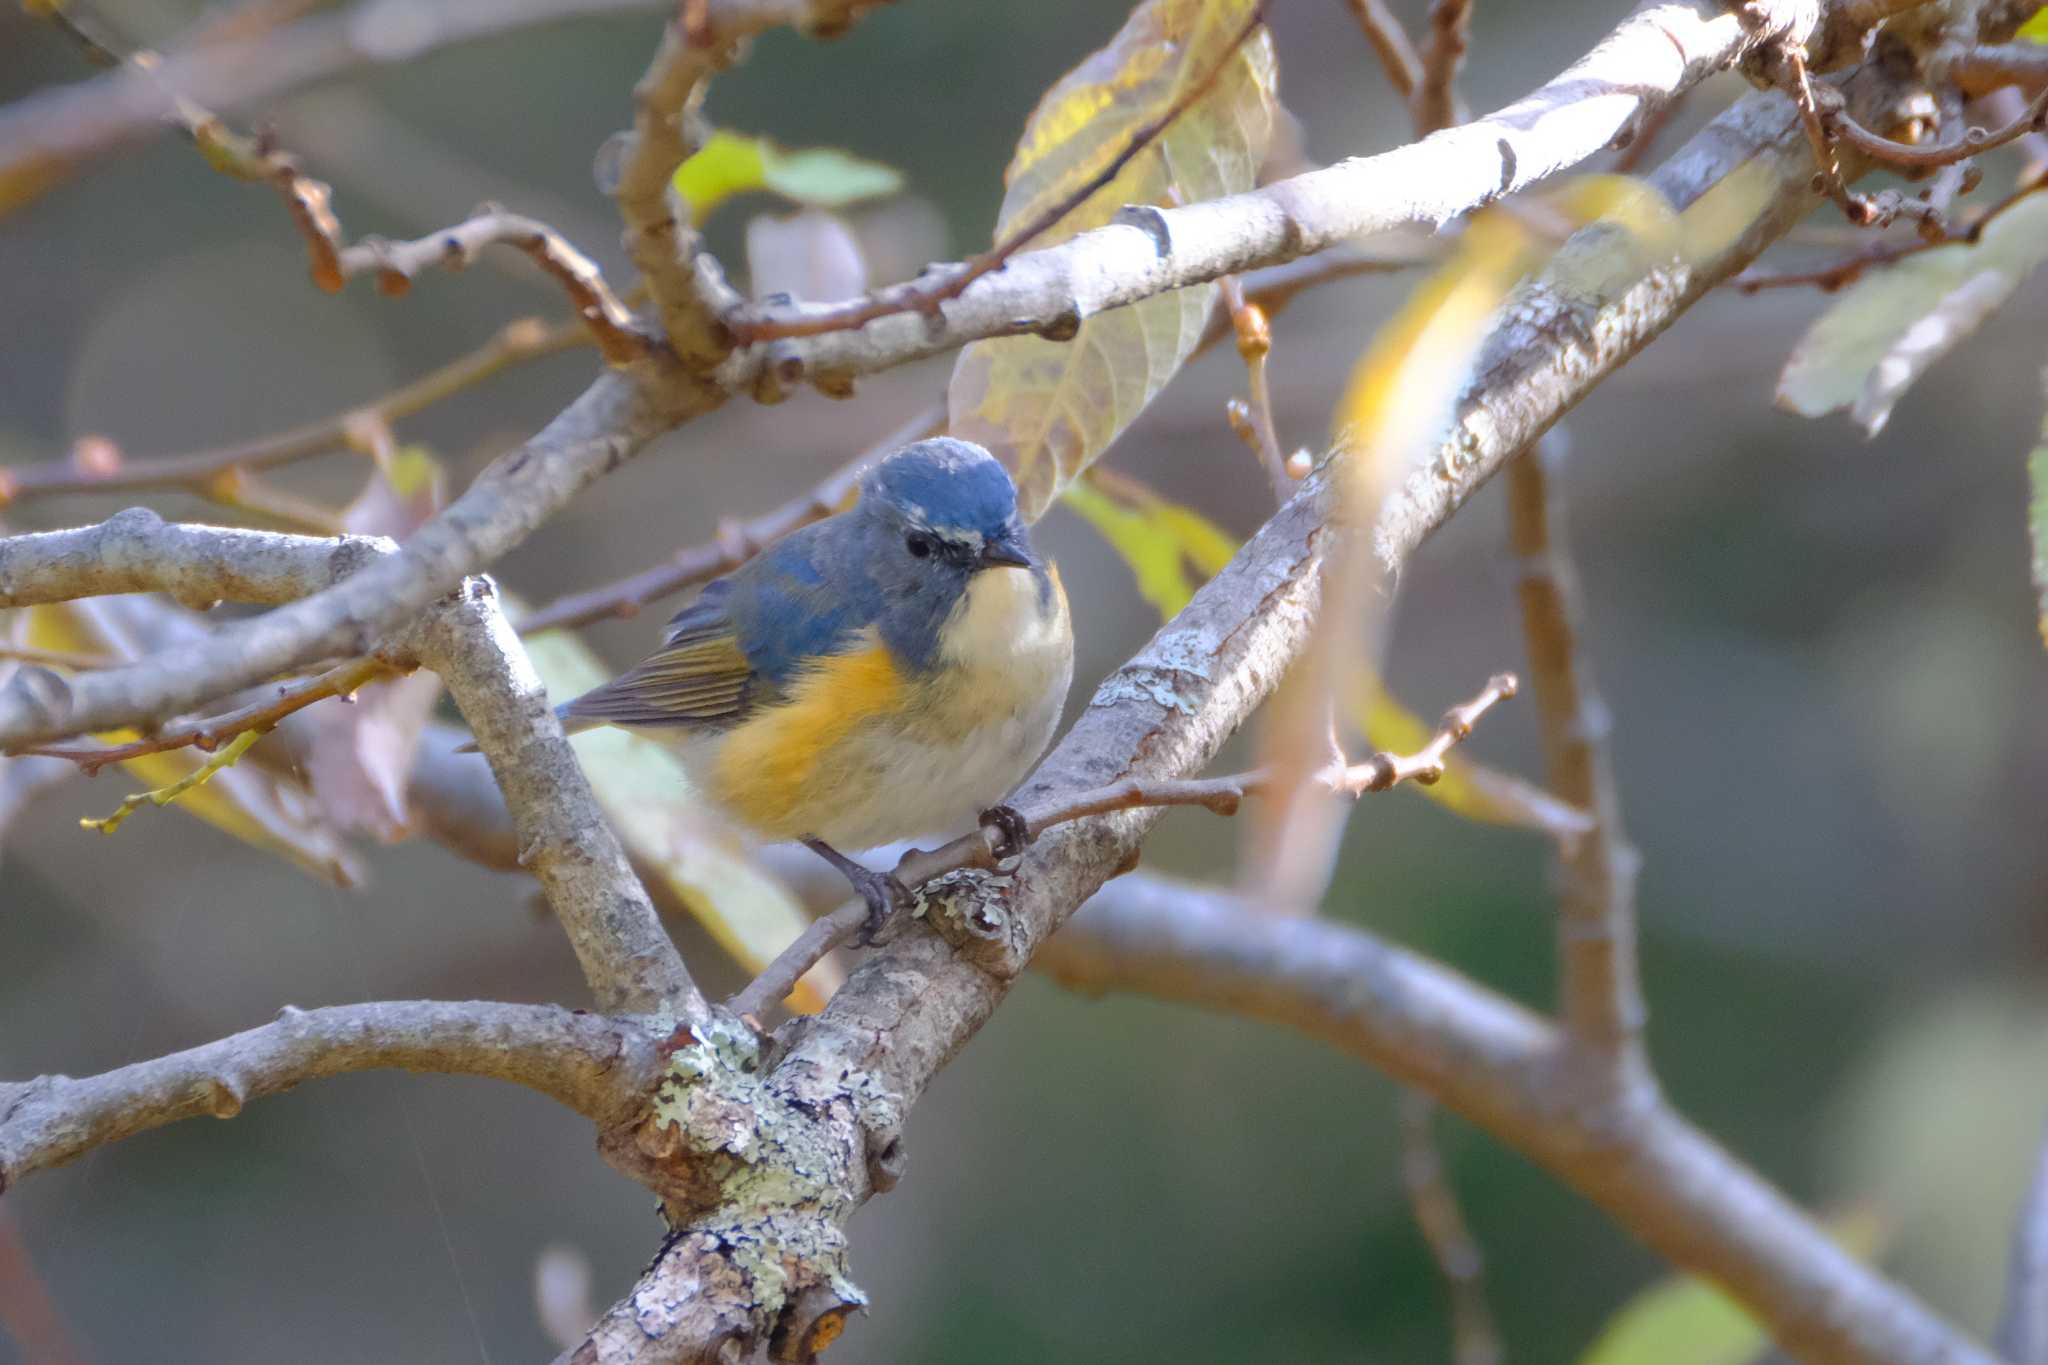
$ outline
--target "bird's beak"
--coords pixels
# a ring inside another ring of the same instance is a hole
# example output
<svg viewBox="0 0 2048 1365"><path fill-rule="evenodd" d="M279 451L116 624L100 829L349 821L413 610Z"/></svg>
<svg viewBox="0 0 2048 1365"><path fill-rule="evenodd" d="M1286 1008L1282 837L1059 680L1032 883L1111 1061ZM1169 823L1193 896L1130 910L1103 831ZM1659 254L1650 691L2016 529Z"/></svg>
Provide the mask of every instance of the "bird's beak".
<svg viewBox="0 0 2048 1365"><path fill-rule="evenodd" d="M1027 550L1008 539L1000 539L986 542L976 565L980 568L1003 566L1030 568L1035 564Z"/></svg>

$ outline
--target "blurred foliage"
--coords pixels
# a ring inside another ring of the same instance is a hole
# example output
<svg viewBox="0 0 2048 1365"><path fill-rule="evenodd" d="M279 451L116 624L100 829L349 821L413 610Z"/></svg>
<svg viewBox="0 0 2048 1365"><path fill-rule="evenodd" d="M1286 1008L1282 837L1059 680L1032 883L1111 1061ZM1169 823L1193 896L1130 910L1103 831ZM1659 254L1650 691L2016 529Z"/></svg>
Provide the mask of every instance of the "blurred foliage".
<svg viewBox="0 0 2048 1365"><path fill-rule="evenodd" d="M672 185L689 206L693 224L701 225L720 204L739 194L768 190L804 207L837 208L896 193L903 187L903 175L896 169L835 148L784 149L767 136L750 136L719 128L673 172Z"/></svg>
<svg viewBox="0 0 2048 1365"><path fill-rule="evenodd" d="M1977 242L1933 248L1864 275L1812 325L1788 359L1776 392L1779 405L1809 418L1844 409L1869 436L1881 431L1906 390L2010 298L2023 279L2048 258L2048 194L2033 194L1989 221Z"/></svg>

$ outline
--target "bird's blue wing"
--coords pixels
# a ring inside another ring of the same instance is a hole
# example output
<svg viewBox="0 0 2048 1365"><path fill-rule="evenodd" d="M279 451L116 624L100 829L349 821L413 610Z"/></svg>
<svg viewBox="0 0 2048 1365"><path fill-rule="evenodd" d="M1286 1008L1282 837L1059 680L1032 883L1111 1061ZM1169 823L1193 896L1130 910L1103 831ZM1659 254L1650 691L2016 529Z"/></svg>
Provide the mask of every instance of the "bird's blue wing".
<svg viewBox="0 0 2048 1365"><path fill-rule="evenodd" d="M559 708L564 721L642 727L675 726L720 729L742 722L758 707L780 699L784 687L810 660L840 652L875 614L866 573L855 572L852 585L836 580L827 559L833 547L826 522L786 538L732 575L716 581L670 621L663 647L630 671Z"/></svg>

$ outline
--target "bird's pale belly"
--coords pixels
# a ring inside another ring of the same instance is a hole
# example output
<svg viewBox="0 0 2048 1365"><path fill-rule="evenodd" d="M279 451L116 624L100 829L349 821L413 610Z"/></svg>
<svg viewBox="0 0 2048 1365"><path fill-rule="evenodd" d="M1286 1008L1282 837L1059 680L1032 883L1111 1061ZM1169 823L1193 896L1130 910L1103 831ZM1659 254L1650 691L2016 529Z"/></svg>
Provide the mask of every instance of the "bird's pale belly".
<svg viewBox="0 0 2048 1365"><path fill-rule="evenodd" d="M861 849L916 836L954 832L1013 789L1050 742L1071 680L1072 652L1064 595L1055 586L1050 606L1041 607L1031 574L991 571L974 584L950 623L940 666L926 676L905 676L879 644L836 657L794 689L786 704L770 708L721 738L694 746L684 759L703 789L735 819L766 839L820 838L844 849Z"/></svg>

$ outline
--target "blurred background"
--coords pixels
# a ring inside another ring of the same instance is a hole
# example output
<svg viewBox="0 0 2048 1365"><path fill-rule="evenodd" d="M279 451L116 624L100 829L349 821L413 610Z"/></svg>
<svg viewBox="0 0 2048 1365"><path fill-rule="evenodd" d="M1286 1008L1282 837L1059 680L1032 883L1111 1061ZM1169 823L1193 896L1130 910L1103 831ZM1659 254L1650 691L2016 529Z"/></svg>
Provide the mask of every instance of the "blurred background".
<svg viewBox="0 0 2048 1365"><path fill-rule="evenodd" d="M1883 1211L1889 1268L1978 1331L1995 1312L2010 1217L2048 1110L2048 673L2028 587L2023 458L2041 422L2042 278L1904 400L1880 439L1772 409L1776 369L1824 300L1803 291L1713 296L1569 419L1565 485L1630 831L1643 852L1643 945L1654 1057L1677 1104L1804 1204ZM857 1217L852 1268L875 1306L831 1354L844 1365L895 1360L1444 1361L1445 1300L1398 1186L1393 1087L1296 1035L1136 999L1085 1000L1030 979L914 1111L906 1182ZM105 1150L8 1192L0 1219L90 1361L527 1361L551 1356L532 1287L545 1248L569 1248L607 1303L645 1264L660 1232L650 1198L597 1161L587 1124L534 1096L485 1081L376 1074L322 1082L221 1125L192 1121ZM107 160L0 223L0 464L49 459L94 432L139 455L201 448L324 416L466 351L512 317L560 314L557 295L522 264L424 276L408 298L318 293L275 196L213 175L169 135ZM581 1002L576 965L523 879L481 872L422 842L368 850L368 893L337 891L175 812L144 811L111 844L77 827L129 789L119 771L62 789L17 825L0 869L0 1074L89 1073L267 1021L279 1007L416 996ZM536 29L324 86L267 107L261 118L325 180L349 232L416 236L490 199L550 221L622 280L616 221L590 174L658 32L653 13ZM904 0L827 45L774 33L710 96L716 122L797 145L834 144L904 169L909 195L853 215L878 282L986 243L1011 146L1038 93L1117 30L1126 8L1080 0L960 7ZM850 403L806 393L772 410L739 403L668 438L582 497L497 569L530 600L602 582L783 501L944 393L949 359L868 380ZM1328 913L1415 946L1539 1007L1552 991L1546 850L1537 836L1462 823L1406 791L1368 800L1352 824ZM1440 1130L1512 1361L1569 1361L1661 1266L1597 1213L1494 1142L1448 1119ZM1520 660L1497 489L1486 490L1425 548L1405 582L1387 671L1399 696L1428 716ZM1108 458L1244 534L1271 505L1261 474L1221 417L1243 368L1223 346L1181 376ZM1297 3L1273 12L1283 96L1322 162L1405 142L1408 123L1343 6ZM1273 360L1282 441L1320 446L1343 375L1410 277L1336 284L1277 319ZM595 358L582 351L524 367L401 424L466 479L583 387ZM1478 5L1465 96L1486 109L1532 89L1608 29L1622 4ZM1039 530L1075 598L1080 700L1157 622L1106 545L1060 509ZM89 74L62 37L10 8L0 19L0 100ZM1226 876L1230 837L1200 811L1171 816L1146 850L1150 867ZM1473 751L1514 772L1540 772L1529 706L1512 702L1484 725ZM106 3L130 35L167 42L197 5ZM279 480L335 502L362 480L361 460L338 454ZM17 530L76 523L121 505L84 498L9 509ZM660 616L586 633L615 667L640 656ZM729 262L761 201L726 210L712 241ZM1665 147L1740 91L1718 83L1696 94ZM701 946L692 962L714 990L739 978ZM160 495L166 516L208 514L204 503ZM32 1293L20 1269L0 1272L0 1294Z"/></svg>

